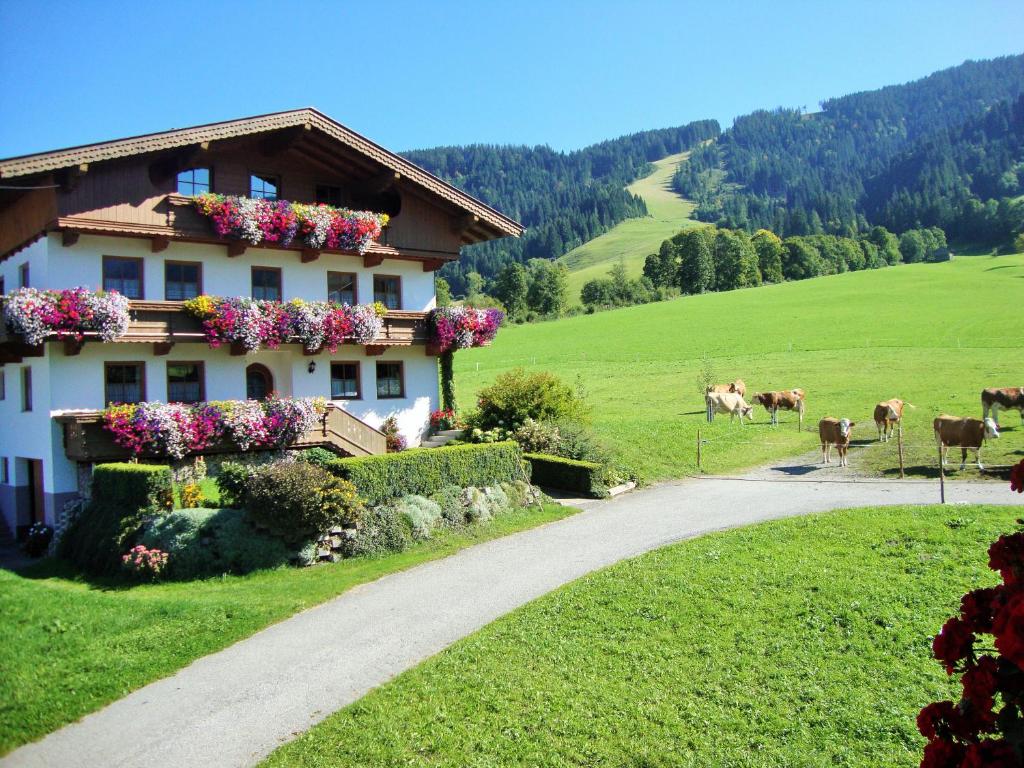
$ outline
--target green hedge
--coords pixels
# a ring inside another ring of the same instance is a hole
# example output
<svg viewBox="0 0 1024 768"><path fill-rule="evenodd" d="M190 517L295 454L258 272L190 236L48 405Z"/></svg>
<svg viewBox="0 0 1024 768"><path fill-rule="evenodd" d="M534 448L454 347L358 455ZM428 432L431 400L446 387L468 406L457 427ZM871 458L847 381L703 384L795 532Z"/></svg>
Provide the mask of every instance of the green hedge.
<svg viewBox="0 0 1024 768"><path fill-rule="evenodd" d="M92 499L67 530L61 541L60 554L88 572L103 574L115 573L121 566L120 556L129 549L146 516L157 514L170 509L173 500L172 475L169 466L121 463L96 465L92 479Z"/></svg>
<svg viewBox="0 0 1024 768"><path fill-rule="evenodd" d="M479 487L492 486L524 479L525 471L519 446L513 442L464 445L427 449L418 449L376 456L341 459L329 463L326 468L341 477L354 483L360 496L371 506L396 498L411 495L429 496L446 486Z"/></svg>
<svg viewBox="0 0 1024 768"><path fill-rule="evenodd" d="M527 453L523 456L532 466L532 481L535 485L576 492L597 498L607 496L608 489L605 480L605 469L601 464L564 458L552 455Z"/></svg>

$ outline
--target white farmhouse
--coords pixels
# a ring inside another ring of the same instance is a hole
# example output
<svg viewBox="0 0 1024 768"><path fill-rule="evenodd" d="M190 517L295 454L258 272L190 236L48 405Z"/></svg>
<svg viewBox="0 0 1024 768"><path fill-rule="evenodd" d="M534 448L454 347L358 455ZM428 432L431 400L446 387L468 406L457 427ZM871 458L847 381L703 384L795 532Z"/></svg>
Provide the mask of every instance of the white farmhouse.
<svg viewBox="0 0 1024 768"><path fill-rule="evenodd" d="M95 461L120 458L112 442L101 435L99 412L112 402L185 402L264 398L272 391L287 397L326 397L334 404L322 441L340 453L364 455L383 451L377 426L393 414L410 445L416 445L427 430L430 412L438 407L437 349L429 344L428 312L435 307L434 271L459 257L460 246L522 233L521 225L315 110L302 109L0 160L0 295L22 288L116 290L132 300L129 332L108 343L88 334L84 341L51 338L34 346L0 324L0 508L10 530L23 530L35 522L55 523L65 502L78 493ZM379 335L369 344L344 343L334 353L308 350L295 342L249 354L233 345L210 348L199 320L183 310L182 301L204 295L285 301L295 298L353 304L383 303L388 309ZM391 218L380 236L361 251L311 247L299 237L286 246L218 235L210 220L198 211L192 197L207 192L253 199L284 200L386 214Z"/></svg>

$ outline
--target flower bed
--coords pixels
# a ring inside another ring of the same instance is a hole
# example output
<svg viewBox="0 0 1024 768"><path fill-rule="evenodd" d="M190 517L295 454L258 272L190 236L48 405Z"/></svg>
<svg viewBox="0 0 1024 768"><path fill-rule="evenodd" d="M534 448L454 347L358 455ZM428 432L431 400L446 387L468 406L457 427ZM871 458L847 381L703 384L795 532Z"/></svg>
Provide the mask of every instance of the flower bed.
<svg viewBox="0 0 1024 768"><path fill-rule="evenodd" d="M49 336L82 340L85 332L96 332L103 341L112 341L127 332L130 319L128 298L116 292L97 292L80 287L63 290L40 290L33 288L19 288L4 298L3 318L11 332L21 334L29 345L40 344Z"/></svg>
<svg viewBox="0 0 1024 768"><path fill-rule="evenodd" d="M144 453L168 456L179 459L190 453L197 453L208 449L220 441L228 438L244 452L253 448L273 449L288 445L312 428L324 412L326 405L322 399L304 398L271 398L265 401L221 401L189 405L172 403L148 402L131 405L113 405L103 412L103 427L113 435L115 443L137 455Z"/></svg>
<svg viewBox="0 0 1024 768"><path fill-rule="evenodd" d="M471 307L445 307L433 310L430 319L432 341L442 352L454 349L464 349L485 345L494 339L505 314L499 309L475 309Z"/></svg>
<svg viewBox="0 0 1024 768"><path fill-rule="evenodd" d="M324 248L365 253L372 242L378 238L389 219L388 215L365 211L357 211L320 204L302 204L281 200L273 201L207 193L194 197L195 205L200 214L210 219L219 236L242 239L253 245L268 242L288 246L297 238L308 247L318 249Z"/></svg>
<svg viewBox="0 0 1024 768"><path fill-rule="evenodd" d="M376 338L382 327L386 308L379 302L369 305L334 304L326 302L307 302L297 299L284 303L240 297L225 298L204 295L184 302L184 309L202 321L208 344L214 348L226 343L239 343L249 352L257 352L263 345L275 350L281 343L292 340L301 342L308 351L316 351L326 348L333 353L346 339L357 344L369 344Z"/></svg>

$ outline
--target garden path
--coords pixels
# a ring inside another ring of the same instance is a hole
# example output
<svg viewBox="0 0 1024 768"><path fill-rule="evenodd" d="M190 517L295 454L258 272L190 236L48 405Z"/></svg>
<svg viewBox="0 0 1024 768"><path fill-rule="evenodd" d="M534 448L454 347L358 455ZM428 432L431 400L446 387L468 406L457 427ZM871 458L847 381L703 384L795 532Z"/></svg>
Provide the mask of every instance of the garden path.
<svg viewBox="0 0 1024 768"><path fill-rule="evenodd" d="M782 463L778 472L762 468L736 479L696 479L665 483L603 502L586 502L581 514L464 550L457 554L355 588L333 600L277 624L218 653L202 658L173 676L147 686L93 714L5 757L0 766L250 766L338 709L511 610L592 571L671 543L712 531L783 517L865 505L932 503L938 501L938 484L932 481L840 482L840 470L822 469L795 481L779 482L777 476L793 477ZM1006 483L947 483L948 501L1024 505L1024 497L1010 492Z"/></svg>

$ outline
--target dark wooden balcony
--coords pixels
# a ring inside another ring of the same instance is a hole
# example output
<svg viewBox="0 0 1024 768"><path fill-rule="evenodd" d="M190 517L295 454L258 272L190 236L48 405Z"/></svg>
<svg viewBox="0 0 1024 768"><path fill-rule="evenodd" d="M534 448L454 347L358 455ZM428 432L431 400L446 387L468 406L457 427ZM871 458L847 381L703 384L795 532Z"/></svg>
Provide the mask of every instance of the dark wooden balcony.
<svg viewBox="0 0 1024 768"><path fill-rule="evenodd" d="M183 309L181 301L130 301L131 321L127 333L111 343L152 343L156 355L168 354L173 345L183 343L207 343L201 321ZM387 348L423 345L428 351L429 332L426 312L390 310L383 319L383 328L371 344L363 345L367 356L382 354ZM7 362L20 362L21 358L42 355L42 348L25 345L19 335L10 333L0 321L0 364ZM102 343L94 332L86 332L84 341L65 340L65 354L76 355L84 343ZM301 343L297 341L283 345L282 349L302 349ZM243 355L245 350L236 347L231 349L232 354ZM339 354L354 343L346 342L339 350Z"/></svg>

